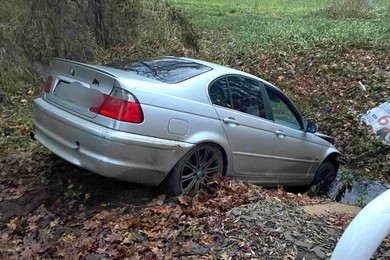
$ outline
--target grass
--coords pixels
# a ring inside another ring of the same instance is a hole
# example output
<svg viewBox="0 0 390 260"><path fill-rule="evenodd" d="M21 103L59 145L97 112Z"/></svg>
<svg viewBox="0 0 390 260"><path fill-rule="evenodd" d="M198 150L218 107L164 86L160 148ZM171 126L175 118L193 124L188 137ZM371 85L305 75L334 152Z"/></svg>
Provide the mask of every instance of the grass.
<svg viewBox="0 0 390 260"><path fill-rule="evenodd" d="M386 0L377 0L374 7L366 18L335 19L328 16L326 12L328 4L328 0L315 0L311 1L299 0L246 0L242 1L224 0L211 1L183 0L174 0L173 2L190 13L199 29L214 36L209 36L213 45L217 44L223 48L227 46L237 49L265 49L277 47L281 49L288 49L292 46L306 48L319 44L339 42L369 42L375 44L384 43L390 39L390 2Z"/></svg>
<svg viewBox="0 0 390 260"><path fill-rule="evenodd" d="M35 144L29 141L29 133L32 128L31 115L31 107L33 99L41 93L41 84L35 76L28 73L28 70L22 70L17 67L11 68L6 71L0 68L0 85L2 91L0 95L0 160L10 151L29 149L36 146Z"/></svg>

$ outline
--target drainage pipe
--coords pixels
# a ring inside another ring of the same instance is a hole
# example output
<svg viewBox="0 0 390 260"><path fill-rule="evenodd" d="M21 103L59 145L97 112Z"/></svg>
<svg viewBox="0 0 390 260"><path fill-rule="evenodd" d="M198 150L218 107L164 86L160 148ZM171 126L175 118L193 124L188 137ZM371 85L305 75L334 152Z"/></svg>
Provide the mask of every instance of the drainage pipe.
<svg viewBox="0 0 390 260"><path fill-rule="evenodd" d="M343 234L335 248L332 255L331 260L369 260L383 241L390 233L390 189L377 197L362 209L358 215L353 220Z"/></svg>

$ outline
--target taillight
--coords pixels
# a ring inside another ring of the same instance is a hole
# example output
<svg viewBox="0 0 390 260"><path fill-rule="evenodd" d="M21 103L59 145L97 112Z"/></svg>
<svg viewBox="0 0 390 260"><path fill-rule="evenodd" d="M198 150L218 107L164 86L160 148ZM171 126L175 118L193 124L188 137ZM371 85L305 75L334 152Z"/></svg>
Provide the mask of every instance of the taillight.
<svg viewBox="0 0 390 260"><path fill-rule="evenodd" d="M97 108L90 108L90 111L121 121L133 123L142 123L144 118L142 110L139 103L133 95L125 90L118 88L114 88L109 96L105 95L104 97L104 101L101 107Z"/></svg>
<svg viewBox="0 0 390 260"><path fill-rule="evenodd" d="M53 78L52 76L48 76L48 77L45 84L43 90L45 91L43 92L50 93L50 91L52 83Z"/></svg>

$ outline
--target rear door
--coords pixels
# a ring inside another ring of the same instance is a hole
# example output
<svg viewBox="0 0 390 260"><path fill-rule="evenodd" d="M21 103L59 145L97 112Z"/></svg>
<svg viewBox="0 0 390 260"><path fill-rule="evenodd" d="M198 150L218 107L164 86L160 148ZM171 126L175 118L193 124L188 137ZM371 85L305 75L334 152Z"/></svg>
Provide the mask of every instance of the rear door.
<svg viewBox="0 0 390 260"><path fill-rule="evenodd" d="M252 178L270 175L270 166L274 160L272 156L274 152L274 142L275 134L273 131L273 122L267 119L267 112L263 97L263 88L259 82L252 79L240 76L227 76L214 81L209 88L209 93L211 100L214 105L230 144L231 149L233 153L233 165L235 173L242 175L252 176Z"/></svg>

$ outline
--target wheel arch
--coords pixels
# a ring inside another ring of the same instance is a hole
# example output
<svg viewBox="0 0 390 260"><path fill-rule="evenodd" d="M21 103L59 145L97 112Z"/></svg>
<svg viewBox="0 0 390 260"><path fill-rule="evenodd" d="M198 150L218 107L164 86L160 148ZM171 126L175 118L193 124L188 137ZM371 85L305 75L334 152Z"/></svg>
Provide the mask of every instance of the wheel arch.
<svg viewBox="0 0 390 260"><path fill-rule="evenodd" d="M228 153L230 150L226 151L226 147L222 144L213 140L206 140L195 143L194 145L190 150L183 154L183 155L173 166L170 170L168 174L166 175L161 183L163 183L165 179L169 178L168 177L172 172L172 171L175 167L182 159L183 158L194 149L200 145L208 144L217 146L220 151L222 155L223 163L223 169L222 176L226 176L232 166L230 164L231 160L229 159L230 157Z"/></svg>
<svg viewBox="0 0 390 260"><path fill-rule="evenodd" d="M223 156L223 176L226 176L233 172L232 157L232 153L229 142L224 132L207 131L203 131L195 134L195 135L190 136L185 140L188 142L195 144L194 148L195 147L202 144L212 144L218 146Z"/></svg>
<svg viewBox="0 0 390 260"><path fill-rule="evenodd" d="M212 146L212 150L218 150L222 158L223 163L222 168L222 176L226 175L228 164L227 158L227 154L224 148L220 144L213 142L209 141L205 141L201 142L195 144L190 150L185 153L170 171L161 183L160 185L169 196L175 196L180 195L183 191L183 187L179 187L178 185L174 185L172 184L174 180L178 180L179 176L178 176L183 168L182 168L187 159L192 156L193 150L199 148L199 146L208 147Z"/></svg>
<svg viewBox="0 0 390 260"><path fill-rule="evenodd" d="M223 147L219 144L215 142L209 141L205 141L203 142L197 143L195 147L199 145L205 145L210 144L208 145L213 145L217 146L220 151L222 155L223 161L223 169L222 176L226 176L228 167L228 160L227 153Z"/></svg>
<svg viewBox="0 0 390 260"><path fill-rule="evenodd" d="M339 167L339 163L338 158L339 158L341 154L338 152L334 151L332 152L326 156L322 163L326 161L329 161L333 163L336 169L336 173L337 172Z"/></svg>

